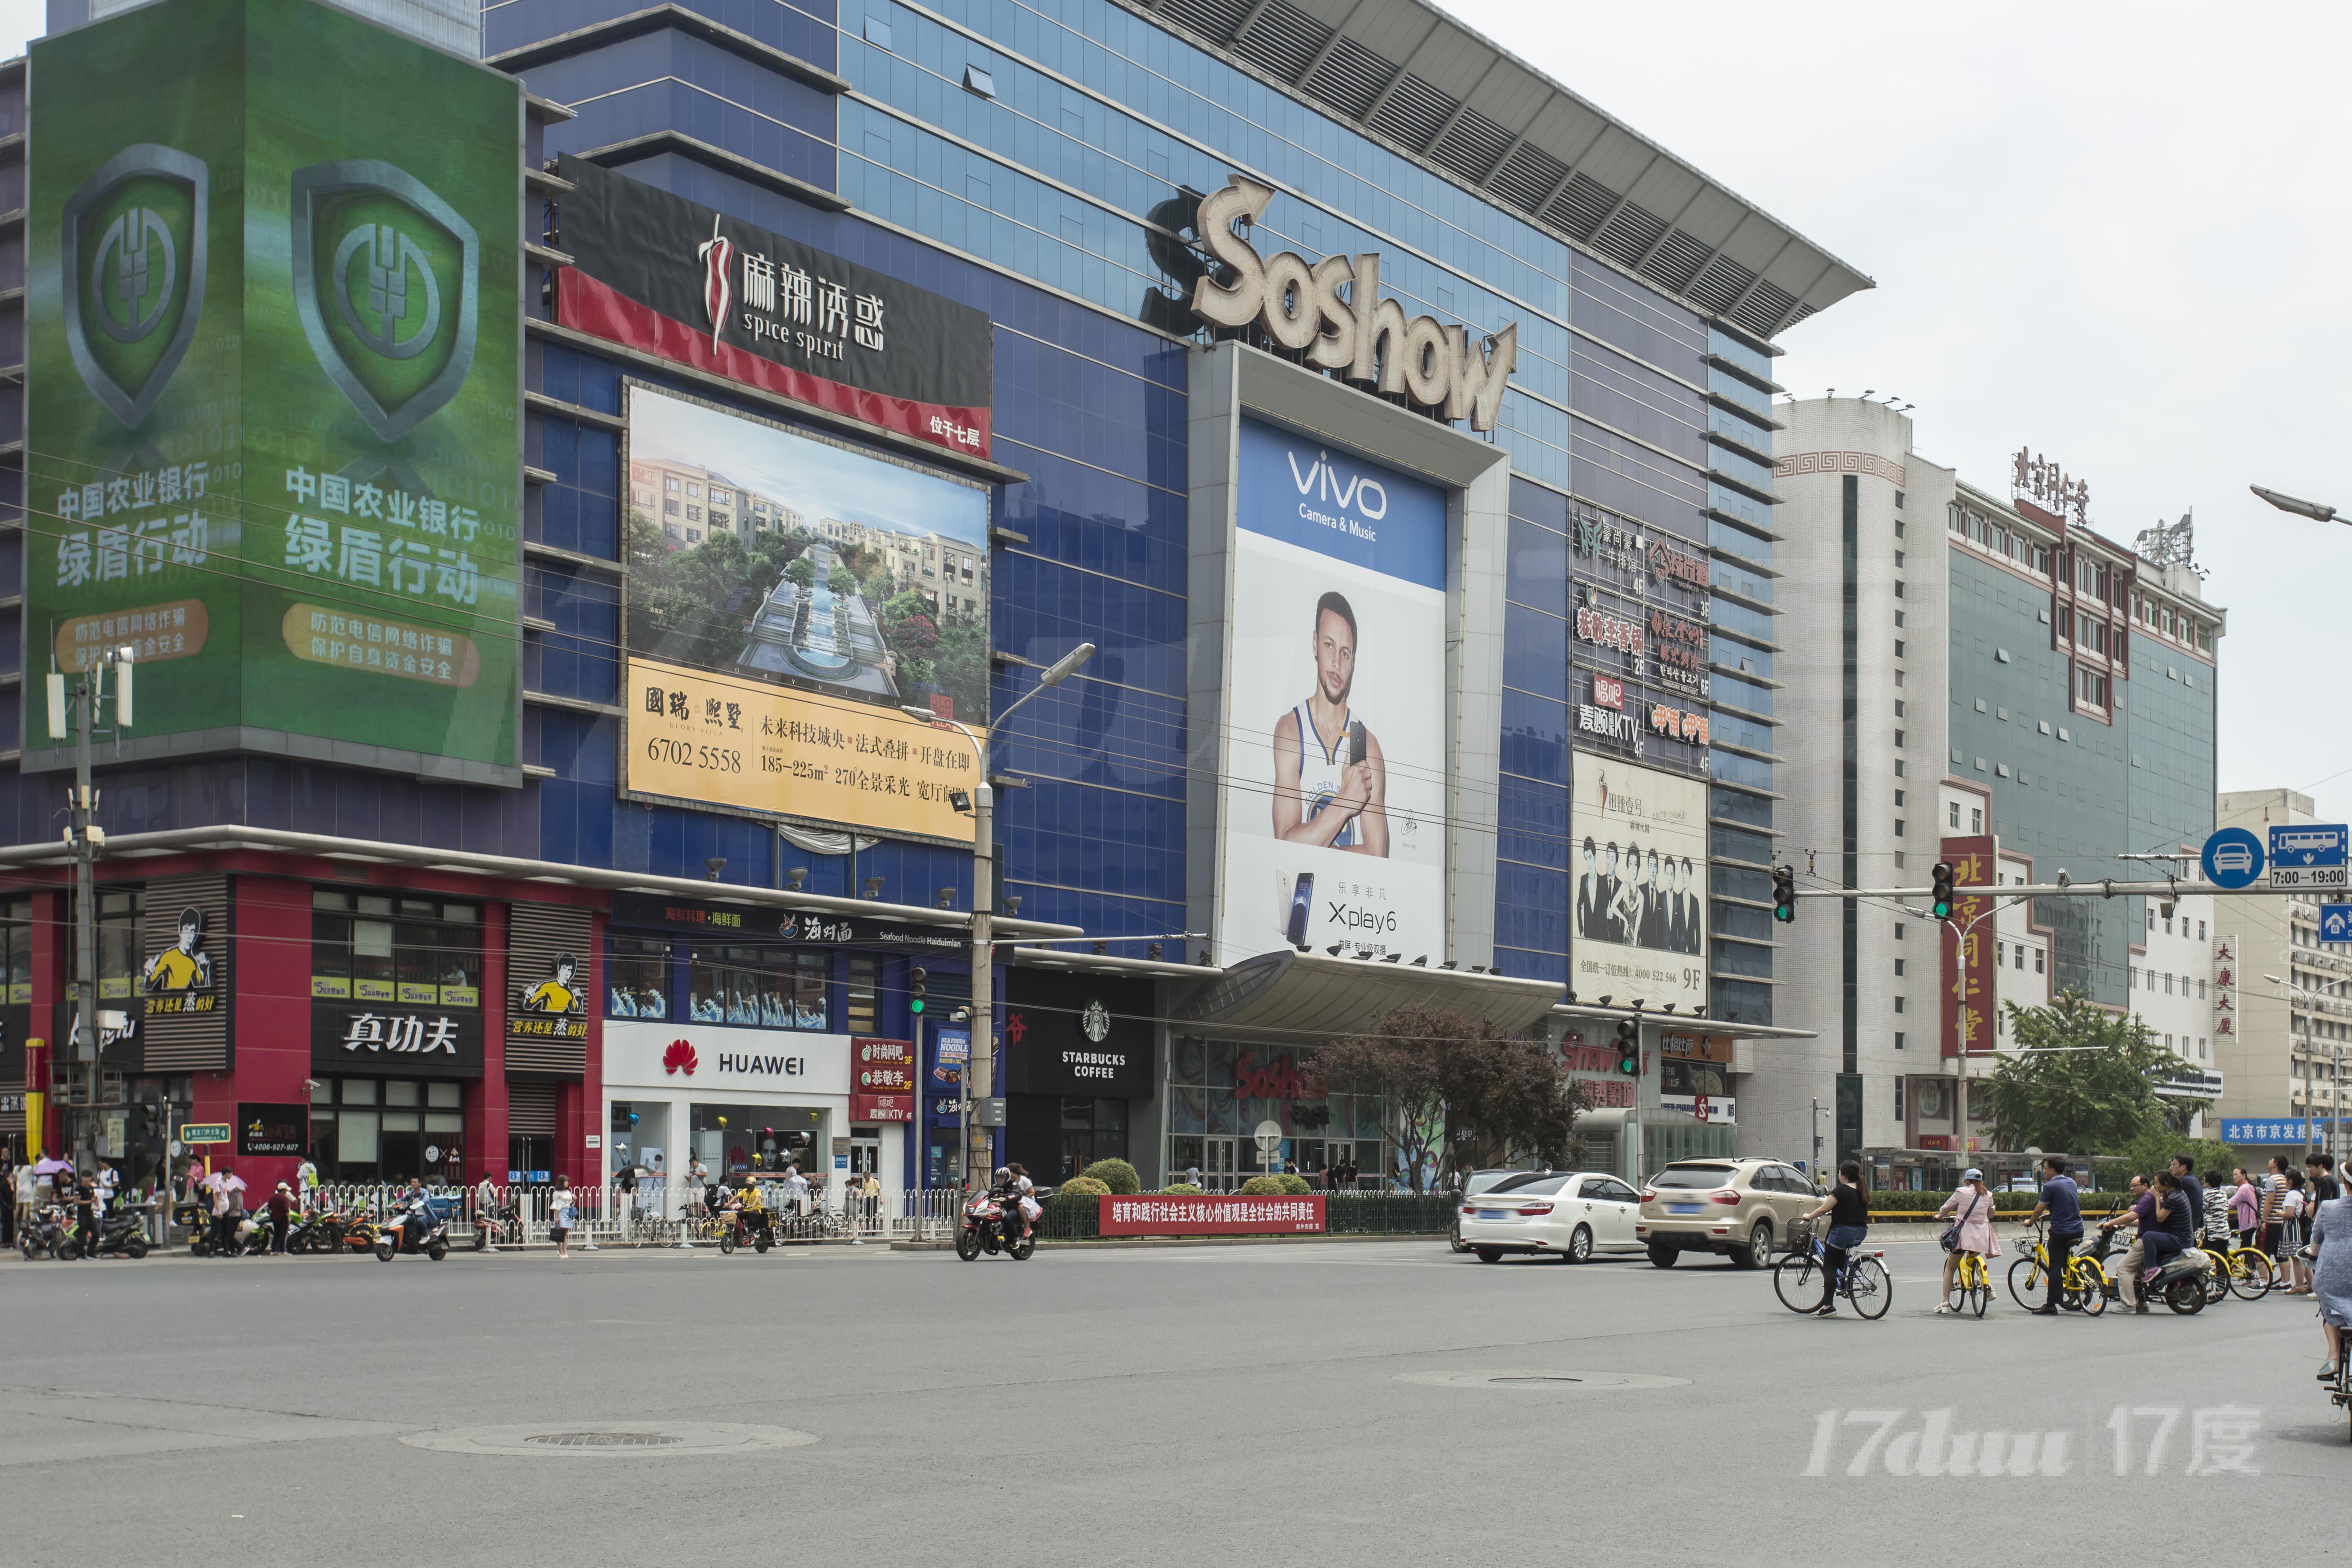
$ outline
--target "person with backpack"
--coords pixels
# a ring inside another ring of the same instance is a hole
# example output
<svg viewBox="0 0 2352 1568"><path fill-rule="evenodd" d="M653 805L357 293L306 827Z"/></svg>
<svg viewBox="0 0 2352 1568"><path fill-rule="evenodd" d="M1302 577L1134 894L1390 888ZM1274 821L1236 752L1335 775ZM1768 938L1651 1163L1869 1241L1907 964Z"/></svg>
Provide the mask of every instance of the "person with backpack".
<svg viewBox="0 0 2352 1568"><path fill-rule="evenodd" d="M1948 1300L1962 1253L1972 1253L1988 1259L2000 1254L1992 1226L1995 1205L1980 1170L1972 1168L1964 1173L1961 1186L1950 1195L1937 1212L1937 1217L1954 1216L1956 1223L1945 1232L1941 1241L1945 1253L1941 1292L1936 1310L1937 1316L1953 1311Z"/></svg>

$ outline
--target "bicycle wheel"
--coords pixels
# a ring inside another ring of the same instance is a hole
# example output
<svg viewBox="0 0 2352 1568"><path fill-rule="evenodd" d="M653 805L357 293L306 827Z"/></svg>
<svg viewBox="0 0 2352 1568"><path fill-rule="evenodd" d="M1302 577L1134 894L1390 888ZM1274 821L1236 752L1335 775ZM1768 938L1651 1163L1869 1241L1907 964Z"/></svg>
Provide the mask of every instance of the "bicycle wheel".
<svg viewBox="0 0 2352 1568"><path fill-rule="evenodd" d="M2209 1248L2204 1250L2208 1260L2208 1266L2201 1277L2206 1305L2212 1305L2226 1298L2230 1293L2230 1272L2226 1257Z"/></svg>
<svg viewBox="0 0 2352 1568"><path fill-rule="evenodd" d="M1809 1254L1790 1254L1780 1259L1775 1268L1773 1275L1776 1293L1783 1305L1794 1311L1803 1312L1817 1309L1822 1304L1822 1294L1815 1259Z"/></svg>
<svg viewBox="0 0 2352 1568"><path fill-rule="evenodd" d="M2256 1300L2267 1294L2274 1286L2273 1272L2270 1258L2258 1251L2247 1248L2232 1251L2230 1289L2244 1300Z"/></svg>
<svg viewBox="0 0 2352 1568"><path fill-rule="evenodd" d="M2031 1311L2037 1309L2045 1291L2045 1277L2039 1258L2030 1254L2016 1259L2008 1272L2008 1289L2019 1307Z"/></svg>
<svg viewBox="0 0 2352 1568"><path fill-rule="evenodd" d="M1865 1319L1875 1320L1883 1317L1891 1306L1891 1279L1882 1263L1875 1258L1864 1257L1853 1260L1849 1267L1846 1290L1857 1313Z"/></svg>
<svg viewBox="0 0 2352 1568"><path fill-rule="evenodd" d="M1980 1320L1986 1313L1991 1298L1991 1292L1988 1271L1979 1264L1974 1271L1976 1278L1969 1289L1970 1303L1975 1316Z"/></svg>
<svg viewBox="0 0 2352 1568"><path fill-rule="evenodd" d="M2070 1267L2066 1294L2068 1305L2090 1317L2101 1316L2107 1304L2105 1273L2095 1264L2084 1263Z"/></svg>

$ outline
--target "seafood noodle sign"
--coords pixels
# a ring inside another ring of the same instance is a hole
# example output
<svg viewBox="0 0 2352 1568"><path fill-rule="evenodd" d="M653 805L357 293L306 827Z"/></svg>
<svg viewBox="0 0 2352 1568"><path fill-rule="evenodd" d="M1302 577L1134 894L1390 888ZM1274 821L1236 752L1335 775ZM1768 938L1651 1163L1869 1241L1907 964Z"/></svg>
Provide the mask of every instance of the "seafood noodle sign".
<svg viewBox="0 0 2352 1568"><path fill-rule="evenodd" d="M1102 1236L1150 1235L1225 1235L1322 1233L1326 1227L1325 1197L1316 1194L1271 1196L1148 1194L1134 1196L1104 1195L1098 1198L1098 1230Z"/></svg>

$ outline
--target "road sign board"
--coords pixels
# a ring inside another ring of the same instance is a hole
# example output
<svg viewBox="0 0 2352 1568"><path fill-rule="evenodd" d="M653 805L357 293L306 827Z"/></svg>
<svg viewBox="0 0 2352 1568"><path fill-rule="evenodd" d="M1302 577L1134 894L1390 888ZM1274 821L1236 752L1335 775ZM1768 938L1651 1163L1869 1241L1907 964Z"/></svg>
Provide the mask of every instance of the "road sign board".
<svg viewBox="0 0 2352 1568"><path fill-rule="evenodd" d="M2206 841L2200 859L2207 880L2227 889L2235 890L2248 887L2259 879L2265 866L2265 851L2262 841L2246 829L2224 828L2214 832Z"/></svg>
<svg viewBox="0 0 2352 1568"><path fill-rule="evenodd" d="M2352 942L2352 903L2322 903L2319 911L2319 941L2324 943Z"/></svg>
<svg viewBox="0 0 2352 1568"><path fill-rule="evenodd" d="M207 1124L187 1123L179 1130L179 1140L185 1144L203 1144L230 1142L231 1131L229 1124Z"/></svg>
<svg viewBox="0 0 2352 1568"><path fill-rule="evenodd" d="M2273 825L2269 830L2269 885L2274 888L2309 889L2343 888L2347 886L2347 826L2338 824Z"/></svg>

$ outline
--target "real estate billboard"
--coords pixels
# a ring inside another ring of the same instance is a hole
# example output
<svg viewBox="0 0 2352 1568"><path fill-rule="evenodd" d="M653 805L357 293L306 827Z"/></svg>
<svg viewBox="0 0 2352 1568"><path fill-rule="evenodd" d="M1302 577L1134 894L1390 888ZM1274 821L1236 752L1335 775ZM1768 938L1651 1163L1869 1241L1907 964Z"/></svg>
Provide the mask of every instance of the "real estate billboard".
<svg viewBox="0 0 2352 1568"><path fill-rule="evenodd" d="M1256 420L1241 420L1225 703L1227 773L1223 786L1221 960L1227 962L1291 945L1441 961L1445 953L1444 730L1446 498L1439 487Z"/></svg>
<svg viewBox="0 0 2352 1568"><path fill-rule="evenodd" d="M920 705L983 733L987 716L990 490L974 481L635 383L627 390L626 508L630 569L626 631L630 725L626 787L631 793L810 821L971 843L972 817L954 811L950 795L972 790L977 775L971 746L957 733L906 718L902 706Z"/></svg>
<svg viewBox="0 0 2352 1568"><path fill-rule="evenodd" d="M85 668L110 647L131 647L142 667L138 727L121 739L124 757L255 749L487 783L519 784L516 660L520 482L520 89L518 81L309 0L163 0L34 44L28 245L27 673ZM33 703L23 737L27 769L68 765Z"/></svg>
<svg viewBox="0 0 2352 1568"><path fill-rule="evenodd" d="M1587 997L1608 993L1625 1002L1642 998L1652 1010L1672 1002L1686 1009L1706 1004L1707 786L1706 779L1663 773L1605 755L1578 752L1572 757L1570 831L1575 867L1570 987Z"/></svg>

